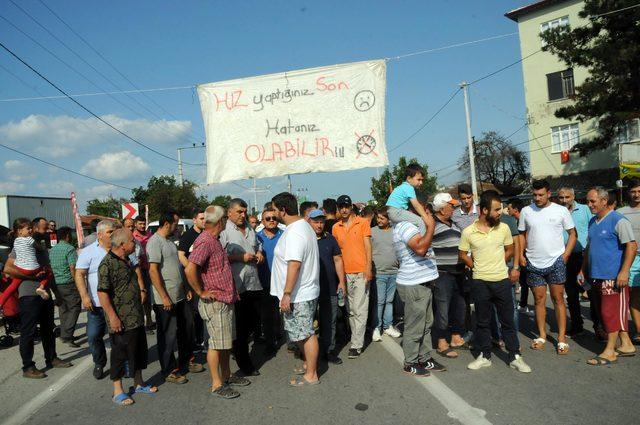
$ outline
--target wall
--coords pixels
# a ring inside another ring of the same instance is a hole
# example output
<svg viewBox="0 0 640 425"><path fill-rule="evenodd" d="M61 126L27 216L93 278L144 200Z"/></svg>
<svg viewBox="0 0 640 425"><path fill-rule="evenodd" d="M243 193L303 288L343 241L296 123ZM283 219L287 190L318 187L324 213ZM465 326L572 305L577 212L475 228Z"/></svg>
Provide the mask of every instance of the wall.
<svg viewBox="0 0 640 425"><path fill-rule="evenodd" d="M47 219L56 221L58 228L65 226L74 227L73 220L73 216L70 199L59 198L8 196L2 196L0 199L0 224L10 228L14 219L21 217L32 219L39 216Z"/></svg>

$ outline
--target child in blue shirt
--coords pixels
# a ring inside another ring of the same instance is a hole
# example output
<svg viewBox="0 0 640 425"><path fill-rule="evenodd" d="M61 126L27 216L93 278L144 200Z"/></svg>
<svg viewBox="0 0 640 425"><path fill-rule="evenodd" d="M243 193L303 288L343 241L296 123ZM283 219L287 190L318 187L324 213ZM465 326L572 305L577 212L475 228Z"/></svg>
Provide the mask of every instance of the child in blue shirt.
<svg viewBox="0 0 640 425"><path fill-rule="evenodd" d="M407 166L405 170L405 175L406 181L394 189L387 201L389 220L394 224L404 221L408 221L416 226L420 229L421 234L424 234L426 230L425 223L427 219L427 213L421 204L417 200L415 189L420 187L424 181L425 171L420 165L414 163ZM408 210L409 202L418 215L413 213Z"/></svg>

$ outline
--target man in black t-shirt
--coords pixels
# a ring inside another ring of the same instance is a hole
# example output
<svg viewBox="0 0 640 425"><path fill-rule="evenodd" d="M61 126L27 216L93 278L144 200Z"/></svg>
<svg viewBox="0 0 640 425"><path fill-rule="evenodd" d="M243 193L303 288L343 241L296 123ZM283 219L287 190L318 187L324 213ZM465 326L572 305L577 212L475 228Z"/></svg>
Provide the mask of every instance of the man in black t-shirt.
<svg viewBox="0 0 640 425"><path fill-rule="evenodd" d="M193 216L193 221L194 225L181 236L178 245L178 259L185 269L189 263L188 258L195 240L199 237L205 226L204 211L196 211ZM195 343L194 352L202 351L205 339L206 329L198 311L198 299L197 295L193 294L190 304L194 313Z"/></svg>
<svg viewBox="0 0 640 425"><path fill-rule="evenodd" d="M322 209L325 215L325 225L323 230L331 235L333 225L337 222L336 218L337 210L337 204L335 199L328 198L324 200L322 205Z"/></svg>

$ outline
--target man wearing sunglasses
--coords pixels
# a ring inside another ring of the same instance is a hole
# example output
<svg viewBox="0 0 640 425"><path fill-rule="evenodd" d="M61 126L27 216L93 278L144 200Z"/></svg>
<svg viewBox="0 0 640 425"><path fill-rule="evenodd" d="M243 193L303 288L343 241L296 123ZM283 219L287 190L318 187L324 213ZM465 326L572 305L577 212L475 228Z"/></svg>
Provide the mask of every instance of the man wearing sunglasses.
<svg viewBox="0 0 640 425"><path fill-rule="evenodd" d="M266 261L264 261L258 265L259 277L263 288L264 294L261 311L261 316L264 336L266 343L265 355L270 356L276 355L277 349L277 340L280 328L279 323L279 303L278 298L270 295L270 287L271 271L275 247L283 232L278 226L275 211L268 202L262 213L262 221L263 229L257 233L257 237L261 244L264 257Z"/></svg>

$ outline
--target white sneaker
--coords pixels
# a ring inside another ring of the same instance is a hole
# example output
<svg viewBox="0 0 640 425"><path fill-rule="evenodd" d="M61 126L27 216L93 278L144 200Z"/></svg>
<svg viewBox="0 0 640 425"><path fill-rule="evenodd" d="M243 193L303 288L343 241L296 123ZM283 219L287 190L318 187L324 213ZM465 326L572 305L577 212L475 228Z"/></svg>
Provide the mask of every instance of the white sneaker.
<svg viewBox="0 0 640 425"><path fill-rule="evenodd" d="M372 341L376 342L380 342L382 340L380 332L378 328L375 328L372 335Z"/></svg>
<svg viewBox="0 0 640 425"><path fill-rule="evenodd" d="M398 338L402 336L401 332L394 327L395 326L390 326L390 327L384 330L384 334L394 338Z"/></svg>
<svg viewBox="0 0 640 425"><path fill-rule="evenodd" d="M531 373L532 369L525 363L521 355L516 354L514 360L510 363L510 367L519 371L519 372L526 373Z"/></svg>
<svg viewBox="0 0 640 425"><path fill-rule="evenodd" d="M484 358L482 354L480 354L475 360L468 364L467 368L471 370L478 370L485 367L490 367L492 364L491 360Z"/></svg>

